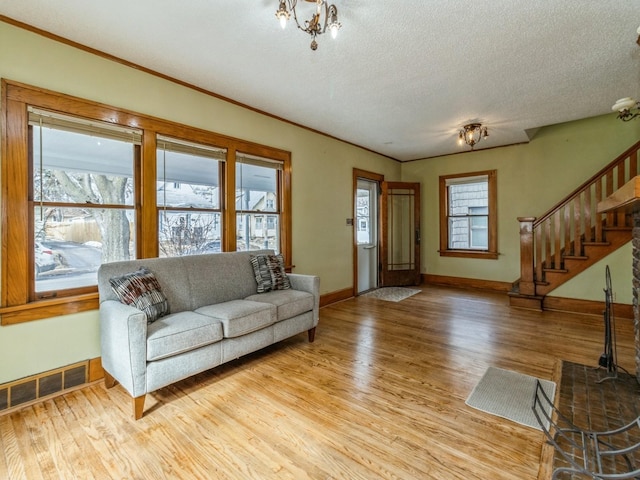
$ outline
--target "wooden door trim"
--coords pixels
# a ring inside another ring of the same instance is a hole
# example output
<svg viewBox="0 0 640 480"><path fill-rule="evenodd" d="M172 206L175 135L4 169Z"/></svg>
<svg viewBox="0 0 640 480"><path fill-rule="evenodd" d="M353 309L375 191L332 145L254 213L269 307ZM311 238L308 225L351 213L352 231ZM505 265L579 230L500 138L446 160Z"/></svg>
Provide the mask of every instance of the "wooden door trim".
<svg viewBox="0 0 640 480"><path fill-rule="evenodd" d="M414 191L414 231L411 235L417 235L418 239L414 238L414 246L415 268L413 281L413 285L419 285L421 280L420 272L421 260L421 225L420 221L421 201L421 185L417 182L382 182L381 198L380 225L385 234L380 237L381 286L395 286L389 283L388 256L388 237L386 234L389 230L388 221L388 189L409 189Z"/></svg>

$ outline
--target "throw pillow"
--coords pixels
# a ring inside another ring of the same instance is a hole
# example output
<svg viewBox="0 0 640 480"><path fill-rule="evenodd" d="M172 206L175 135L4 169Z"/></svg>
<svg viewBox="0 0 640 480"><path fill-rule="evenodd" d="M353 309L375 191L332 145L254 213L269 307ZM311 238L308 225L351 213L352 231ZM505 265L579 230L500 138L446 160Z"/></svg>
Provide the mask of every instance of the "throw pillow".
<svg viewBox="0 0 640 480"><path fill-rule="evenodd" d="M290 281L286 273L284 265L284 260L281 254L275 255L264 254L260 255L251 255L250 260L253 267L257 285L257 292L262 293L274 290L283 290L291 288Z"/></svg>
<svg viewBox="0 0 640 480"><path fill-rule="evenodd" d="M154 274L145 267L141 267L138 271L128 273L118 277L114 277L109 280L112 289L122 303L128 305L132 305L142 311L146 314L148 323L152 323L161 317L169 313L169 309L167 300L161 289L158 281Z"/></svg>

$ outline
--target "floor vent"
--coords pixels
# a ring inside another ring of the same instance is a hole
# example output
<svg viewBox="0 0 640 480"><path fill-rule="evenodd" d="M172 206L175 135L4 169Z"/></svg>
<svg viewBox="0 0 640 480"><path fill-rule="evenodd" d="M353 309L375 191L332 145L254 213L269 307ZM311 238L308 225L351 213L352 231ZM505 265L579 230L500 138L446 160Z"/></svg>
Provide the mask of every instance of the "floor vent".
<svg viewBox="0 0 640 480"><path fill-rule="evenodd" d="M0 414L6 413L49 397L58 395L88 382L89 370L89 360L17 380L12 382L0 385Z"/></svg>

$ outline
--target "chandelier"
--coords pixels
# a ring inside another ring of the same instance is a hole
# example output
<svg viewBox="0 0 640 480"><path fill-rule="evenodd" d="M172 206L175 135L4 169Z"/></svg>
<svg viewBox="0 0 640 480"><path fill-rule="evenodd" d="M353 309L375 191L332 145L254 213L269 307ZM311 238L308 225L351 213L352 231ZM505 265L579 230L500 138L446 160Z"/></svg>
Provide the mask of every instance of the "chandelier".
<svg viewBox="0 0 640 480"><path fill-rule="evenodd" d="M316 4L316 9L310 20L305 21L303 26L299 23L296 10L297 0L280 0L278 9L275 15L278 19L283 29L285 28L288 20L292 12L295 21L298 28L312 36L311 49L315 51L318 46L316 40L316 36L324 33L329 29L333 38L336 38L338 30L342 27L337 18L337 8L334 4L328 5L325 0L303 0L305 1Z"/></svg>
<svg viewBox="0 0 640 480"><path fill-rule="evenodd" d="M638 102L634 99L629 97L625 97L620 99L613 105L612 110L619 112L617 117L623 121L629 121L639 116L640 112L631 113L632 108L640 109L640 102Z"/></svg>
<svg viewBox="0 0 640 480"><path fill-rule="evenodd" d="M617 111L619 112L617 117L623 121L629 121L639 116L640 116L640 112L631 113L632 108L640 109L640 103L634 99L630 97L626 97L618 100L616 102L612 107L612 111ZM640 47L640 26L637 30L638 37L636 42Z"/></svg>
<svg viewBox="0 0 640 480"><path fill-rule="evenodd" d="M488 134L487 127L483 127L481 123L473 123L462 126L464 127L459 131L458 140L458 144L462 146L465 143L471 147L473 151L473 147L483 139L485 139L489 136Z"/></svg>

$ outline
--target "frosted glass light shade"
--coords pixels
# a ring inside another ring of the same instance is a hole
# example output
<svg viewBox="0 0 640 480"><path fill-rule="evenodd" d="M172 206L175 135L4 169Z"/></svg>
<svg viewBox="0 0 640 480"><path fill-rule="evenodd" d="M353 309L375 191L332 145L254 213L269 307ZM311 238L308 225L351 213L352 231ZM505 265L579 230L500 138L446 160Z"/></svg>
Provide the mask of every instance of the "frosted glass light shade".
<svg viewBox="0 0 640 480"><path fill-rule="evenodd" d="M618 100L616 102L612 107L613 112L614 111L619 111L628 110L636 106L637 102L636 100L630 97L626 97Z"/></svg>

